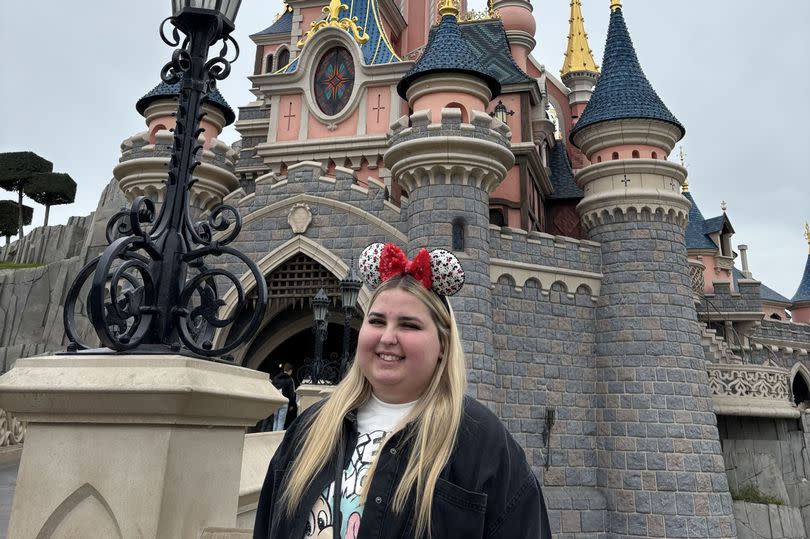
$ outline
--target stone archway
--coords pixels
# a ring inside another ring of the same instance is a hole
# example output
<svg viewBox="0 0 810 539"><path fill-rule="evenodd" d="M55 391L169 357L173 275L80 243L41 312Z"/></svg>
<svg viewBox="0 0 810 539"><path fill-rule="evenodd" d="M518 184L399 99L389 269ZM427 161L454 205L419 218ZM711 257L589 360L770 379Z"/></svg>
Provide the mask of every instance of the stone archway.
<svg viewBox="0 0 810 539"><path fill-rule="evenodd" d="M321 287L325 290L331 301L329 312L327 338L324 344L324 357L339 361L343 344L343 317L338 278L328 269L305 253L297 252L266 276L268 288L268 311L261 328L247 347L241 362L245 367L268 372L271 376L280 370L280 365L286 362L292 363L296 371L312 356L314 347L313 320L311 299ZM360 324L360 317L355 315L350 332L350 353L353 353L356 337Z"/></svg>
<svg viewBox="0 0 810 539"><path fill-rule="evenodd" d="M793 368L791 374L791 392L794 404L798 405L804 402L810 402L810 370L800 363L797 363Z"/></svg>

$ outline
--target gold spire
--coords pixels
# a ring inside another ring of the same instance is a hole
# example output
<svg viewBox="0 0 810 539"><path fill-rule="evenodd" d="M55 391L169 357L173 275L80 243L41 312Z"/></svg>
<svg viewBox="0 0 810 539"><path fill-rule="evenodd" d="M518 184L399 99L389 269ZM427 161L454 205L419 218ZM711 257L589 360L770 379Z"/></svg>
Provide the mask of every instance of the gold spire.
<svg viewBox="0 0 810 539"><path fill-rule="evenodd" d="M611 4L610 6L611 12L621 9L622 9L621 1L619 0L611 0Z"/></svg>
<svg viewBox="0 0 810 539"><path fill-rule="evenodd" d="M806 221L805 228L805 232L804 237L807 239L808 243L808 253L810 256L810 225Z"/></svg>
<svg viewBox="0 0 810 539"><path fill-rule="evenodd" d="M452 16L458 19L459 11L454 0L439 0L439 11L440 17L448 16Z"/></svg>
<svg viewBox="0 0 810 539"><path fill-rule="evenodd" d="M583 71L587 72L598 73L599 69L594 60L592 55L592 51L589 46L587 33L585 31L584 20L581 10L581 0L572 0L570 4L571 9L570 24L567 49L561 75L564 76L569 73Z"/></svg>

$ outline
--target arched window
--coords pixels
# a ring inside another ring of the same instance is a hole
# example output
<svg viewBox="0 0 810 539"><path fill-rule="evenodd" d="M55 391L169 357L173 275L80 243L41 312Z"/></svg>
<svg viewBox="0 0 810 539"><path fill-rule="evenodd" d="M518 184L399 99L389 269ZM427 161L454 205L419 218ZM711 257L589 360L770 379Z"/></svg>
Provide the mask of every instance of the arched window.
<svg viewBox="0 0 810 539"><path fill-rule="evenodd" d="M633 150L632 153L632 158L640 158L640 154L638 150Z"/></svg>
<svg viewBox="0 0 810 539"><path fill-rule="evenodd" d="M778 314L774 313L773 312L770 316L770 319L778 320L782 320L782 319Z"/></svg>
<svg viewBox="0 0 810 539"><path fill-rule="evenodd" d="M464 250L465 242L465 230L464 223L463 219L459 218L453 221L452 226L452 249L456 251L460 251Z"/></svg>
<svg viewBox="0 0 810 539"><path fill-rule="evenodd" d="M273 55L271 54L266 57L265 62L265 73L271 73L273 70Z"/></svg>
<svg viewBox="0 0 810 539"><path fill-rule="evenodd" d="M346 48L339 46L327 51L320 59L315 70L314 79L314 88L315 100L318 106L323 113L330 116L336 115L344 109L348 103L352 92L355 79L355 71L353 58Z"/></svg>
<svg viewBox="0 0 810 539"><path fill-rule="evenodd" d="M601 156L597 156L597 163L601 163L602 162L602 158Z"/></svg>
<svg viewBox="0 0 810 539"><path fill-rule="evenodd" d="M489 223L493 225L501 227L505 226L506 222L502 208L489 208Z"/></svg>
<svg viewBox="0 0 810 539"><path fill-rule="evenodd" d="M653 151L651 154L652 159L658 159L657 152Z"/></svg>
<svg viewBox="0 0 810 539"><path fill-rule="evenodd" d="M279 70L280 69L290 63L290 54L288 48L282 48L277 51L277 59L276 64Z"/></svg>
<svg viewBox="0 0 810 539"><path fill-rule="evenodd" d="M619 155L618 152L613 152L612 155L612 160L617 160L619 159Z"/></svg>
<svg viewBox="0 0 810 539"><path fill-rule="evenodd" d="M796 371L792 384L792 390L794 403L798 405L799 404L806 401L810 401L810 388L801 371Z"/></svg>
<svg viewBox="0 0 810 539"><path fill-rule="evenodd" d="M456 108L460 109L461 113L461 123L469 123L467 110L461 103L452 102L445 105L445 108Z"/></svg>

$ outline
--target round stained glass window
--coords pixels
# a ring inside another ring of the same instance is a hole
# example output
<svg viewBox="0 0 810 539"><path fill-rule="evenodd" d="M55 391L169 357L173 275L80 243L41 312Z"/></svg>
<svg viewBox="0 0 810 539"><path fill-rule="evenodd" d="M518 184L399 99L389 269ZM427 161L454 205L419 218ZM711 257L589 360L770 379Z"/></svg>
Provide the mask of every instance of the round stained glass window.
<svg viewBox="0 0 810 539"><path fill-rule="evenodd" d="M326 52L319 62L315 71L314 87L315 99L317 104L323 113L330 116L335 115L345 108L351 95L355 78L354 64L351 54L344 47L335 47Z"/></svg>

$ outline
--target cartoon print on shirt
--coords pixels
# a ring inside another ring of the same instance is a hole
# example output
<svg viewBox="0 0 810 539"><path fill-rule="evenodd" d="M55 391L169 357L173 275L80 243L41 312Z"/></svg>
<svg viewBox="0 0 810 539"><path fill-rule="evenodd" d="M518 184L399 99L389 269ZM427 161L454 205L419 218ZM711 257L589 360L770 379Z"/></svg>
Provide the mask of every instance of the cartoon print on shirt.
<svg viewBox="0 0 810 539"><path fill-rule="evenodd" d="M321 495L316 502L309 514L305 530L304 537L309 538L313 537L317 539L333 539L332 512L330 503Z"/></svg>
<svg viewBox="0 0 810 539"><path fill-rule="evenodd" d="M306 538L356 539L359 530L363 509L361 505L361 493L369 468L379 449L387 433L381 430L377 430L366 434L360 434L356 446L349 463L343 473L341 484L341 522L337 523L340 527L337 535L333 535L334 529L332 521L334 493L335 484L333 483L321 494L310 515L310 520L314 525L311 529L308 524ZM319 521L317 517L318 511L325 509L328 520L328 527L318 528Z"/></svg>

